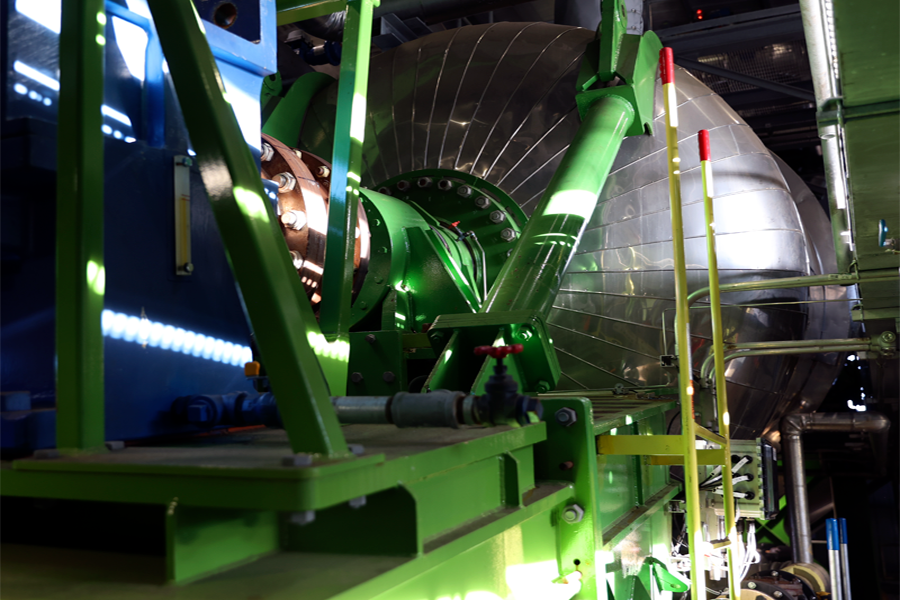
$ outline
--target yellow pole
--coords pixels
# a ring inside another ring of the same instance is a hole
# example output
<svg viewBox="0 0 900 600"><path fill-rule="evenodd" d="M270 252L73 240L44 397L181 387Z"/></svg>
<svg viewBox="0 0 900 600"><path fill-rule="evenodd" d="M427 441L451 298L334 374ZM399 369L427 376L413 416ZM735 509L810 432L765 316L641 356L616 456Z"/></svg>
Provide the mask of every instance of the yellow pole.
<svg viewBox="0 0 900 600"><path fill-rule="evenodd" d="M701 519L700 515L698 469L694 413L691 355L689 327L689 309L687 301L687 285L680 183L680 159L678 154L677 117L677 105L675 94L673 54L671 48L663 48L660 53L660 64L666 115L666 136L669 177L670 204L673 240L676 312L675 334L679 369L679 381L686 504L686 512L691 564L692 599L705 600L705 569L703 564Z"/></svg>
<svg viewBox="0 0 900 600"><path fill-rule="evenodd" d="M740 589L739 568L741 553L736 529L735 502L733 494L732 472L730 466L730 415L728 411L724 363L724 334L721 313L720 293L715 236L715 227L713 201L714 196L709 132L701 129L698 133L699 151L701 161L706 229L712 334L716 376L715 392L718 416L719 435L724 438L723 451L725 458L722 474L725 527L731 544L727 547L729 598L736 598Z"/></svg>

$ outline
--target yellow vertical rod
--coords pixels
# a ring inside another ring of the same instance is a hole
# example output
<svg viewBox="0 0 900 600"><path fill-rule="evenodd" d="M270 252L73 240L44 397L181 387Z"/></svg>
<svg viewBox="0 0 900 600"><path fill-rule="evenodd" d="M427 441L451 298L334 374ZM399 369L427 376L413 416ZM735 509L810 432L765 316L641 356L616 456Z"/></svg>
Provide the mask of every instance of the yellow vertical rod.
<svg viewBox="0 0 900 600"><path fill-rule="evenodd" d="M724 515L726 531L731 544L727 548L729 598L737 598L740 588L739 565L741 555L736 527L735 508L733 490L732 473L728 459L731 455L730 446L730 416L728 409L724 363L724 333L721 314L721 305L715 236L715 226L713 200L714 193L712 173L711 151L708 130L698 131L699 151L701 162L706 230L712 335L716 378L715 393L717 406L719 434L724 438L723 451L726 460L722 472Z"/></svg>
<svg viewBox="0 0 900 600"><path fill-rule="evenodd" d="M701 550L702 536L699 500L698 462L696 444L690 340L689 327L689 309L687 301L687 283L683 228L677 129L678 125L677 108L675 93L673 56L671 48L664 48L659 54L666 114L666 136L669 177L670 205L673 239L673 246L676 310L675 335L679 369L679 381L686 504L686 511L691 569L692 599L705 600L705 576Z"/></svg>

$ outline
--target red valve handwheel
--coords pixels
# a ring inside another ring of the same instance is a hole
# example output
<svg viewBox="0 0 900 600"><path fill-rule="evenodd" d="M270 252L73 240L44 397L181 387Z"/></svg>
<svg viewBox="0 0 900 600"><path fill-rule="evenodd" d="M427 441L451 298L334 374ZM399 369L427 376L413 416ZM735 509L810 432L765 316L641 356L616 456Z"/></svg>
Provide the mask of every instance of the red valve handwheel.
<svg viewBox="0 0 900 600"><path fill-rule="evenodd" d="M511 354L517 354L522 352L524 348L522 344L515 344L513 345L496 347L492 346L479 346L474 349L474 354L479 356L488 355L497 359L501 359Z"/></svg>

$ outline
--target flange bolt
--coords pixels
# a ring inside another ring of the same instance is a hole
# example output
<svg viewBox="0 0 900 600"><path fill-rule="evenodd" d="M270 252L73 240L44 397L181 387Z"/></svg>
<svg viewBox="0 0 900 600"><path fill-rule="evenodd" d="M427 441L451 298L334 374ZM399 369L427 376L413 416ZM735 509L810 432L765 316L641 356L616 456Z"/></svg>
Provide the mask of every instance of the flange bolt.
<svg viewBox="0 0 900 600"><path fill-rule="evenodd" d="M466 185L462 185L457 189L457 193L463 198L467 198L471 196L473 192L473 190L470 186Z"/></svg>
<svg viewBox="0 0 900 600"><path fill-rule="evenodd" d="M501 239L507 242L513 241L517 238L517 234L515 230L511 228L506 228L501 231Z"/></svg>
<svg viewBox="0 0 900 600"><path fill-rule="evenodd" d="M432 180L430 177L426 177L422 176L417 180L417 184L419 188L429 188L432 184ZM398 187L399 189L399 182Z"/></svg>
<svg viewBox="0 0 900 600"><path fill-rule="evenodd" d="M486 196L478 196L474 202L476 207L480 209L485 209L489 207L491 203L490 199Z"/></svg>
<svg viewBox="0 0 900 600"><path fill-rule="evenodd" d="M401 180L396 183L396 187L398 191L403 192L408 191L411 187L411 183L406 180ZM419 187L425 187L421 185L421 178L419 181Z"/></svg>
<svg viewBox="0 0 900 600"><path fill-rule="evenodd" d="M506 218L506 213L500 210L496 210L491 212L489 217L492 223L498 224L503 222Z"/></svg>

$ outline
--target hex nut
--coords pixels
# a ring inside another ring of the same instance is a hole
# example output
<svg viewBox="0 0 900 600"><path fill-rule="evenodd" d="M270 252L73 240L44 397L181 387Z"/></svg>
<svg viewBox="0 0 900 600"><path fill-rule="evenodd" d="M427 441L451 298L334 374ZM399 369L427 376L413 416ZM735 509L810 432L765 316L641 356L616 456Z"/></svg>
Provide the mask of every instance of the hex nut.
<svg viewBox="0 0 900 600"><path fill-rule="evenodd" d="M773 592L773 597L776 598L781 598L783 597L783 593L781 591L777 591L777 590Z"/></svg>
<svg viewBox="0 0 900 600"><path fill-rule="evenodd" d="M295 176L289 172L285 172L276 175L274 181L278 184L280 193L284 193L295 189L297 182Z"/></svg>
<svg viewBox="0 0 900 600"><path fill-rule="evenodd" d="M367 334L364 339L367 343L371 344L375 344L377 340L377 337L373 334Z"/></svg>
<svg viewBox="0 0 900 600"><path fill-rule="evenodd" d="M384 195L391 196L392 194L391 189L385 186L381 186L377 191L382 194Z"/></svg>
<svg viewBox="0 0 900 600"><path fill-rule="evenodd" d="M350 452L356 456L362 456L365 452L363 444L348 444L348 448Z"/></svg>
<svg viewBox="0 0 900 600"><path fill-rule="evenodd" d="M500 210L496 210L491 212L489 217L491 222L497 224L504 222L506 219L506 213Z"/></svg>
<svg viewBox="0 0 900 600"><path fill-rule="evenodd" d="M387 371L383 373L383 380L387 383L393 383L396 379L396 377L394 373L390 371Z"/></svg>
<svg viewBox="0 0 900 600"><path fill-rule="evenodd" d="M562 513L562 517L564 521L570 524L578 523L582 521L584 516L584 509L575 503L564 508Z"/></svg>
<svg viewBox="0 0 900 600"><path fill-rule="evenodd" d="M312 465L313 461L312 455L304 453L300 453L291 455L282 458L282 465L288 467L307 467Z"/></svg>
<svg viewBox="0 0 900 600"><path fill-rule="evenodd" d="M411 188L411 183L406 180L401 180L396 183L396 187L399 191L404 192ZM421 184L421 178L420 181L420 187L424 187Z"/></svg>
<svg viewBox="0 0 900 600"><path fill-rule="evenodd" d="M261 162L266 162L270 161L273 157L275 153L273 147L269 144L263 141L261 151Z"/></svg>
<svg viewBox="0 0 900 600"><path fill-rule="evenodd" d="M485 209L489 207L491 203L491 199L486 196L478 196L474 202L476 207L480 209Z"/></svg>
<svg viewBox="0 0 900 600"><path fill-rule="evenodd" d="M314 510L307 511L299 511L291 513L290 518L290 523L296 525L301 526L306 525L315 521L315 517L316 515Z"/></svg>
<svg viewBox="0 0 900 600"><path fill-rule="evenodd" d="M471 196L473 192L473 190L470 186L466 185L461 185L457 190L458 195L464 198L467 198Z"/></svg>
<svg viewBox="0 0 900 600"><path fill-rule="evenodd" d="M363 507L367 504L367 499L365 495L352 499L348 501L349 506L354 509L358 509Z"/></svg>
<svg viewBox="0 0 900 600"><path fill-rule="evenodd" d="M751 581L752 582L748 582L747 587L750 589L755 589L757 588L757 584L756 583Z"/></svg>
<svg viewBox="0 0 900 600"><path fill-rule="evenodd" d="M501 239L507 242L513 241L517 238L517 234L515 230L511 228L506 228L501 231Z"/></svg>
<svg viewBox="0 0 900 600"><path fill-rule="evenodd" d="M350 377L351 382L355 383L359 383L363 381L364 377L362 373L358 372L353 372Z"/></svg>
<svg viewBox="0 0 900 600"><path fill-rule="evenodd" d="M432 186L432 178L423 176L418 179L417 182L418 187L423 189Z"/></svg>
<svg viewBox="0 0 900 600"><path fill-rule="evenodd" d="M321 165L316 169L316 175L321 178L328 178L330 174L330 170L327 166Z"/></svg>
<svg viewBox="0 0 900 600"><path fill-rule="evenodd" d="M562 425L568 427L577 422L577 413L573 409L566 407L558 409L555 415L557 422Z"/></svg>
<svg viewBox="0 0 900 600"><path fill-rule="evenodd" d="M448 191L452 189L453 183L447 179L443 179L438 182L438 188L443 191Z"/></svg>

